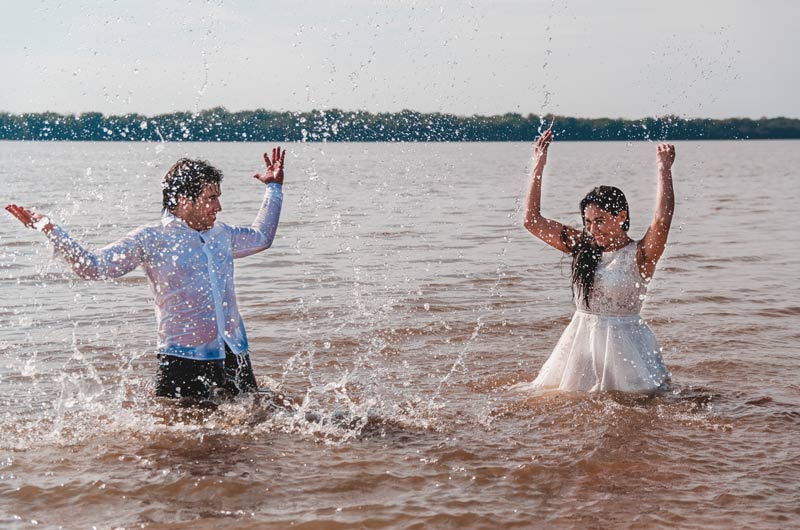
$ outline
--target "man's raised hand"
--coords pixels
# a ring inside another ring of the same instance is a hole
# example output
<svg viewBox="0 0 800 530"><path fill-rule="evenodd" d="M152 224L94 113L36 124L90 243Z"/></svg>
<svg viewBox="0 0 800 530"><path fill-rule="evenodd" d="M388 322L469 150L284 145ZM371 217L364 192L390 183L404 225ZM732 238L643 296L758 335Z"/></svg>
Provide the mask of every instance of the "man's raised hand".
<svg viewBox="0 0 800 530"><path fill-rule="evenodd" d="M45 232L49 232L53 227L48 218L41 214L37 213L15 204L8 204L4 208L27 227L32 228L39 229ZM45 224L42 226L38 226L37 222L44 220Z"/></svg>
<svg viewBox="0 0 800 530"><path fill-rule="evenodd" d="M266 165L266 169L264 173L254 175L255 178L266 184L274 182L282 185L284 178L284 169L285 150L281 150L280 147L272 148L272 158L270 159L269 153L264 153L264 158Z"/></svg>

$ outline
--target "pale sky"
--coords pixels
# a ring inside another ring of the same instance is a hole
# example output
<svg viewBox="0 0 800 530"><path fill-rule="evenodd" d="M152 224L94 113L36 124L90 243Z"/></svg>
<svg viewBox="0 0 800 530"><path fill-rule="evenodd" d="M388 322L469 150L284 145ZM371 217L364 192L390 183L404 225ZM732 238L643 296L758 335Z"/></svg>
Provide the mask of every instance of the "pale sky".
<svg viewBox="0 0 800 530"><path fill-rule="evenodd" d="M685 117L800 117L800 70L798 66L800 3L794 0L678 0L666 3L643 0L500 0L496 1L314 0L113 1L109 0L37 1L0 0L0 110L14 113L50 111L154 114L182 110L195 111L222 105L232 111L258 109L299 111L336 108L347 110L448 112L457 114L550 113L579 117L639 118L670 113Z"/></svg>

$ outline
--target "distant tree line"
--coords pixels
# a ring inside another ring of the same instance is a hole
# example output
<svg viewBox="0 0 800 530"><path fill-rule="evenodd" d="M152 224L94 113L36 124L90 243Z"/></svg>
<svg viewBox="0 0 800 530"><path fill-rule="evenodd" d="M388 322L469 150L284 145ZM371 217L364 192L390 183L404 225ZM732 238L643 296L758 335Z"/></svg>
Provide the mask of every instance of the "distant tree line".
<svg viewBox="0 0 800 530"><path fill-rule="evenodd" d="M800 120L780 117L755 120L742 118L718 120L706 119L685 119L675 116L631 120L602 118L596 119L513 113L491 116L460 116L438 113L422 113L408 110L392 113L371 113L359 111L321 110L306 112L279 112L263 110L231 112L221 106L196 113L177 112L147 117L139 114L107 115L96 112L66 115L48 112L20 114L0 113L0 140L73 141L256 141L260 142L275 141L289 142L304 141L424 142L433 141L532 141L541 129L553 122L559 140L593 141L612 140L654 140L800 139Z"/></svg>

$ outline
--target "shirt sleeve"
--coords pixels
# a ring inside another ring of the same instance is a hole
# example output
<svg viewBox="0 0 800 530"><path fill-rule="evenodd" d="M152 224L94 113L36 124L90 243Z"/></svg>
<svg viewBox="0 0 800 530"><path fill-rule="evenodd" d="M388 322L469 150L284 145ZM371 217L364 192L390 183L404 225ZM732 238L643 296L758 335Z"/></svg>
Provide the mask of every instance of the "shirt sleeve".
<svg viewBox="0 0 800 530"><path fill-rule="evenodd" d="M80 278L88 280L100 280L120 277L133 270L143 262L141 248L138 242L138 231L133 231L123 238L97 251L91 251L86 249L59 226L54 226L52 230L46 234L48 239L54 246L55 254L68 263L72 269Z"/></svg>
<svg viewBox="0 0 800 530"><path fill-rule="evenodd" d="M232 249L234 258L245 257L269 248L273 241L276 233L282 206L283 194L281 185L273 182L267 185L262 204L254 221L250 227L231 227L232 233Z"/></svg>

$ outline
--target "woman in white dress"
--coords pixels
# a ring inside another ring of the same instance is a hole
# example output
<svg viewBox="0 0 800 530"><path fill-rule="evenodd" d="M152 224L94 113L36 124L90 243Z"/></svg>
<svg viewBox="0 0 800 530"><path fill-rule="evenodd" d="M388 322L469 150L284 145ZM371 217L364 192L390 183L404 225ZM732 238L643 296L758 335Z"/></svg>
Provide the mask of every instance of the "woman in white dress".
<svg viewBox="0 0 800 530"><path fill-rule="evenodd" d="M572 256L572 283L576 312L536 379L524 387L536 391L604 391L657 392L669 389L670 375L663 363L657 342L651 330L639 315L646 289L666 245L674 208L671 168L675 157L674 145L667 144L657 145L658 179L656 207L651 224L641 240L635 241L628 236L629 218L628 204L621 190L608 186L600 186L590 191L579 204L585 228L580 230L541 216L541 194L542 178L553 130L548 129L537 139L530 185L526 196L524 226L535 236L551 246Z"/></svg>

